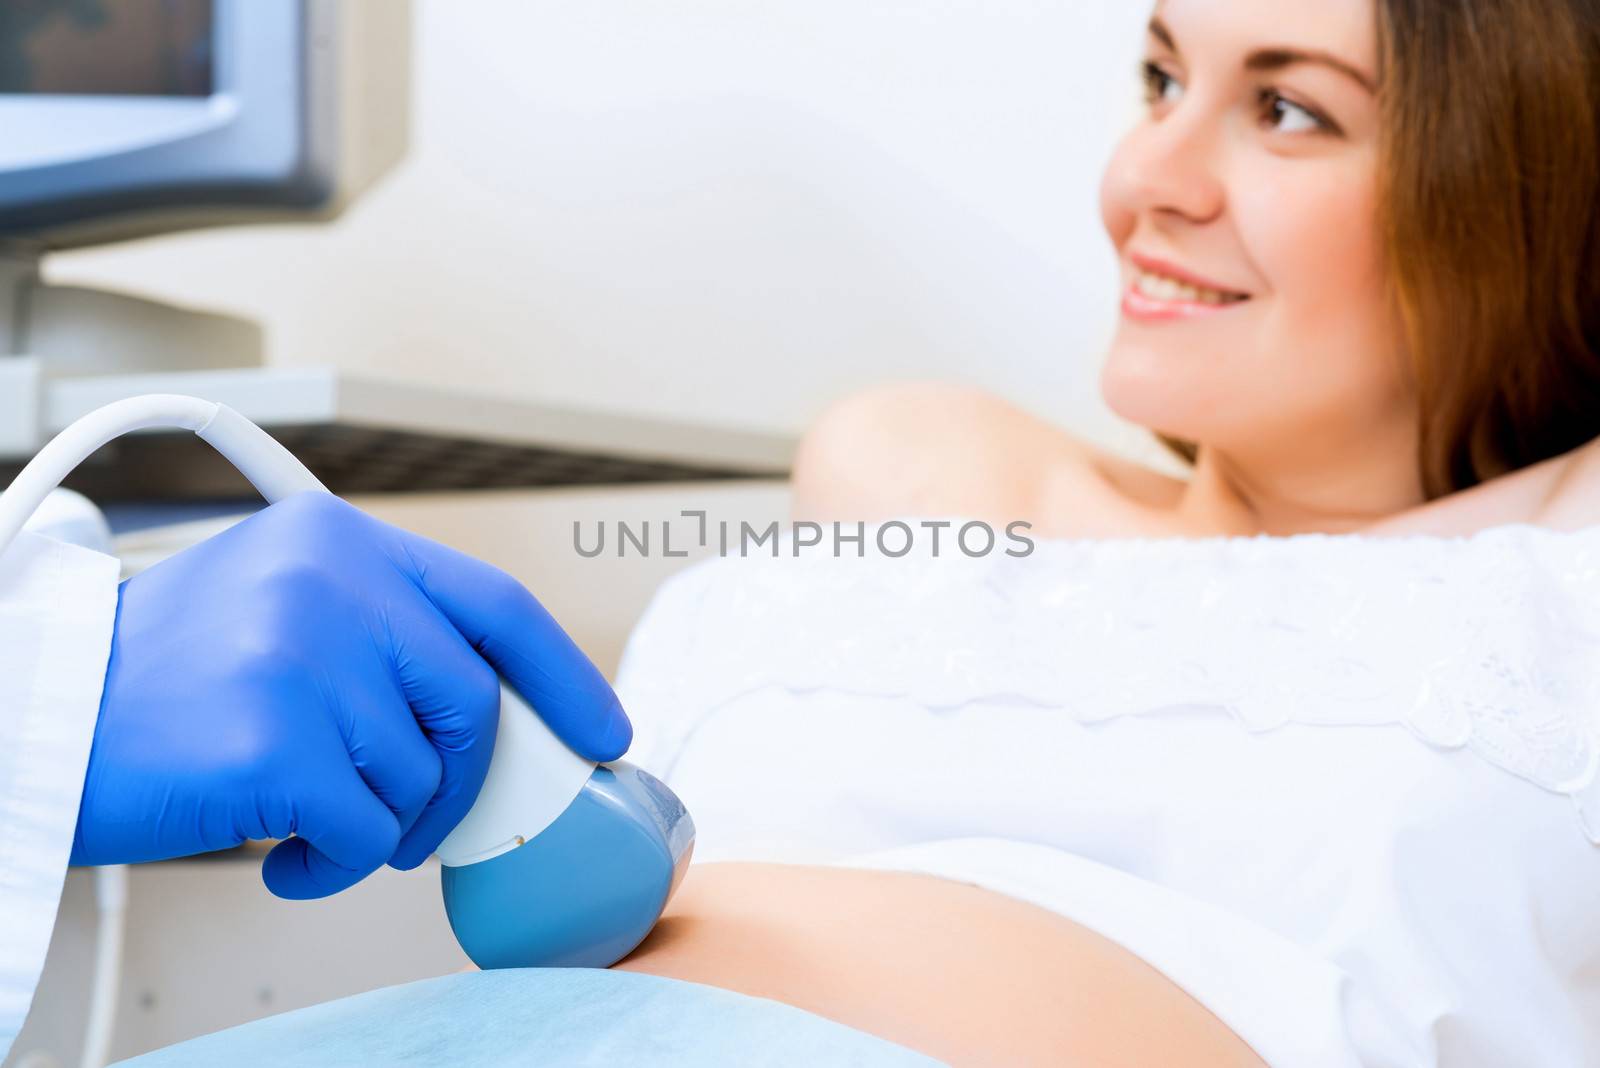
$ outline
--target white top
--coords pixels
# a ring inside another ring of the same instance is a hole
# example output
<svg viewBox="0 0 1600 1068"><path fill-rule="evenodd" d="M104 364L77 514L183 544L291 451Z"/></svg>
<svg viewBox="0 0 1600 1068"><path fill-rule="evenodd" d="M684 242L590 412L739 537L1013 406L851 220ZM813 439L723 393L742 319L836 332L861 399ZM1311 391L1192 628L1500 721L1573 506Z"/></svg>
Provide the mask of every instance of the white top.
<svg viewBox="0 0 1600 1068"><path fill-rule="evenodd" d="M0 1060L4 1060L25 1019L45 959L69 857L111 640L117 601L118 561L113 557L24 530L0 558Z"/></svg>
<svg viewBox="0 0 1600 1068"><path fill-rule="evenodd" d="M1041 541L1029 558L930 556L925 542L904 559L813 556L711 560L679 573L662 587L629 642L617 686L637 728L632 760L664 778L682 797L698 825L697 860L743 858L911 867L965 879L1054 908L1128 946L1208 1006L1271 1063L1285 1065L1600 1064L1600 527L1566 533L1515 523L1463 537L1327 535Z"/></svg>

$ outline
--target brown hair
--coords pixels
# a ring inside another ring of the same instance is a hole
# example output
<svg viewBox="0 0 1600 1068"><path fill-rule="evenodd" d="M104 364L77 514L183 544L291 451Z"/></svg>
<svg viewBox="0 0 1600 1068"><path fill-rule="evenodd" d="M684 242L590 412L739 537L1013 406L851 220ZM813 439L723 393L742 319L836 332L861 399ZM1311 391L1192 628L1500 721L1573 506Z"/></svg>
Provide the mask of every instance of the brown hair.
<svg viewBox="0 0 1600 1068"><path fill-rule="evenodd" d="M1593 0L1377 0L1381 117L1379 218L1388 284L1409 359L1405 370L1418 395L1420 425L1417 460L1428 500L1563 453L1600 435L1600 11ZM1192 464L1199 452L1196 444L1157 433L1162 443Z"/></svg>

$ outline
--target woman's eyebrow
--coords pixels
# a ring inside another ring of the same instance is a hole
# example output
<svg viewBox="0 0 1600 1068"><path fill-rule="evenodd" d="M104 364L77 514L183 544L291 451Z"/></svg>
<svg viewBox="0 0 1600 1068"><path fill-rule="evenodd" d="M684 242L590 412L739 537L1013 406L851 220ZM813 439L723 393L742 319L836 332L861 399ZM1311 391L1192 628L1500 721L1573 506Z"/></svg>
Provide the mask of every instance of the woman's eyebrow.
<svg viewBox="0 0 1600 1068"><path fill-rule="evenodd" d="M1244 61L1244 68L1251 71L1271 71L1302 63L1324 65L1349 77L1370 93L1376 94L1375 80L1356 67L1327 52L1283 46L1278 46L1252 51ZM1149 33L1176 54L1181 54L1169 29L1158 17L1153 17L1148 26Z"/></svg>
<svg viewBox="0 0 1600 1068"><path fill-rule="evenodd" d="M1278 70L1291 65L1306 63L1323 65L1341 73L1352 79L1368 92L1375 95L1377 91L1374 80L1352 65L1330 54L1320 51L1281 47L1253 51L1246 59L1244 65L1247 70L1256 71Z"/></svg>
<svg viewBox="0 0 1600 1068"><path fill-rule="evenodd" d="M1159 16L1153 16L1148 25L1148 32L1174 53L1181 54L1169 30Z"/></svg>

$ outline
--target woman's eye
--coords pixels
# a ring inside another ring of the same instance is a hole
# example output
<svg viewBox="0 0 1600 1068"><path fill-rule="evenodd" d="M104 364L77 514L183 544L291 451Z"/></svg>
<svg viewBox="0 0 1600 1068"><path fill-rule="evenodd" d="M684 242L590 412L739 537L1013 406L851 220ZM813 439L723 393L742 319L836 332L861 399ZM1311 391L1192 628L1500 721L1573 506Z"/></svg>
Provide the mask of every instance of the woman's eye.
<svg viewBox="0 0 1600 1068"><path fill-rule="evenodd" d="M1292 133L1329 131L1329 125L1317 114L1288 100L1273 90L1264 89L1258 94L1264 120L1272 124L1281 132Z"/></svg>
<svg viewBox="0 0 1600 1068"><path fill-rule="evenodd" d="M1141 74L1145 92L1145 102L1150 105L1167 100L1170 91L1176 89L1181 93L1181 87L1177 81L1154 63L1146 61L1141 64Z"/></svg>

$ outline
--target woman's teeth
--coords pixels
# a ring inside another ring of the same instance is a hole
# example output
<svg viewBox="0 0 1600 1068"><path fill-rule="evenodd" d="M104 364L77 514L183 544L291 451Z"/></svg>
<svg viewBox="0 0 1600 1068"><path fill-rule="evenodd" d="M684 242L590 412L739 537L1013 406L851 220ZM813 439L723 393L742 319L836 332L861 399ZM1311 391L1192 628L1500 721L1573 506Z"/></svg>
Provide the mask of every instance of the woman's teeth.
<svg viewBox="0 0 1600 1068"><path fill-rule="evenodd" d="M1154 300L1169 302L1188 302L1215 305L1230 304L1247 298L1243 295L1196 287L1166 276L1154 274L1135 268L1135 288L1143 295Z"/></svg>

